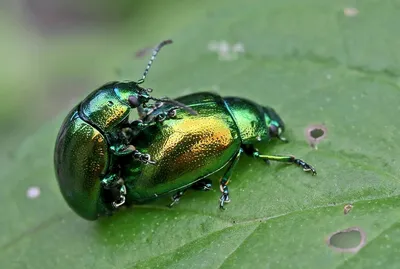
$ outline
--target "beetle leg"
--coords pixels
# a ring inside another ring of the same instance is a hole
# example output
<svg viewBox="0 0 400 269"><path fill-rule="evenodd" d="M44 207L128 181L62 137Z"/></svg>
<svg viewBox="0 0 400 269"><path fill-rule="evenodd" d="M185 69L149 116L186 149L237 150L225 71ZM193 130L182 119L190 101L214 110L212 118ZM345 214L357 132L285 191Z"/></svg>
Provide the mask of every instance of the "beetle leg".
<svg viewBox="0 0 400 269"><path fill-rule="evenodd" d="M295 164L299 166L306 172L310 172L313 174L311 175L316 175L317 173L314 167L304 161L300 159L298 159L294 156L290 155L290 156L268 155L261 155L260 153L257 157L262 159L266 159L280 162L284 162L291 163Z"/></svg>
<svg viewBox="0 0 400 269"><path fill-rule="evenodd" d="M126 197L125 197L127 193L126 188L124 184L122 184L119 191L120 196L119 196L118 200L114 201L112 204L114 208L118 208L124 204L126 200Z"/></svg>
<svg viewBox="0 0 400 269"><path fill-rule="evenodd" d="M174 204L178 203L180 199L186 191L188 189L185 189L178 191L176 194L171 197L172 201L172 203L167 206L171 208Z"/></svg>
<svg viewBox="0 0 400 269"><path fill-rule="evenodd" d="M141 106L138 106L137 108L139 119L140 119L144 118L147 114L147 112L145 108Z"/></svg>
<svg viewBox="0 0 400 269"><path fill-rule="evenodd" d="M258 150L253 147L254 150L252 154L254 158L258 158L264 160L282 162L291 163L295 164L299 166L306 172L311 172L313 176L317 174L317 173L314 167L302 160L295 157L296 156L290 155L286 156L274 155L267 155L261 154Z"/></svg>
<svg viewBox="0 0 400 269"><path fill-rule="evenodd" d="M140 151L136 150L133 153L133 157L134 159L139 161L144 164L150 164L155 165L156 163L155 161L151 160L151 156L148 154L141 153Z"/></svg>
<svg viewBox="0 0 400 269"><path fill-rule="evenodd" d="M132 136L134 136L141 132L143 130L153 124L147 123L143 123L143 121L139 119L140 120L135 120L130 123L129 126L131 129Z"/></svg>
<svg viewBox="0 0 400 269"><path fill-rule="evenodd" d="M212 182L211 180L207 178L203 178L195 183L191 186L194 189L199 190L208 191L212 189Z"/></svg>
<svg viewBox="0 0 400 269"><path fill-rule="evenodd" d="M119 157L123 156L132 155L134 159L141 162L145 164L153 164L154 166L155 162L152 160L151 159L151 155L142 153L136 149L133 145L130 145L126 146L122 145L118 147L112 146L110 148L114 154L115 155Z"/></svg>
<svg viewBox="0 0 400 269"><path fill-rule="evenodd" d="M245 144L247 145L242 145L242 147L244 151L245 154L252 157L257 157L254 155L259 154L259 153L258 149L253 146L255 145L249 144ZM262 159L266 164L270 165L270 160L268 159Z"/></svg>
<svg viewBox="0 0 400 269"><path fill-rule="evenodd" d="M166 120L171 119L176 117L176 110L180 107L173 107L169 109L165 112L160 113L154 116L150 115L154 112L154 110L163 105L161 104L163 103L155 105L154 109L150 109L138 108L139 115L139 119L135 120L128 124L128 126L123 128L123 134L127 137L133 137L140 133L143 130L150 126L160 123L164 122Z"/></svg>
<svg viewBox="0 0 400 269"><path fill-rule="evenodd" d="M122 145L118 147L112 146L110 147L111 151L115 154L114 155L121 157L119 156L125 156L131 154L132 154L136 151L137 151L135 147L132 145L124 146L126 145Z"/></svg>
<svg viewBox="0 0 400 269"><path fill-rule="evenodd" d="M228 203L230 202L228 186L234 168L238 162L240 158L240 156L243 151L242 147L237 154L231 162L228 168L223 176L220 181L220 190L222 194L219 200L220 202L220 209L225 209L224 207L224 203Z"/></svg>
<svg viewBox="0 0 400 269"><path fill-rule="evenodd" d="M152 160L151 159L151 155L142 153L139 151L132 145L124 146L126 145L121 145L117 147L113 146L110 147L110 148L114 155L118 156L119 157L130 155L133 155L133 158L136 160L140 161L141 163L148 164L153 164L154 166L155 162Z"/></svg>
<svg viewBox="0 0 400 269"><path fill-rule="evenodd" d="M176 117L176 111L177 107L173 107L168 110L168 111L161 113L156 116L154 120L159 123L161 123L165 121Z"/></svg>
<svg viewBox="0 0 400 269"><path fill-rule="evenodd" d="M115 174L113 174L106 176L103 180L102 178L101 185L106 189L110 189L117 185L120 178Z"/></svg>
<svg viewBox="0 0 400 269"><path fill-rule="evenodd" d="M141 128L143 129L147 127L155 124L162 123L166 120L172 119L176 117L176 109L180 108L178 107L172 107L166 111L163 111L159 113L155 112L152 115L153 111L146 115L146 119L144 119L145 123L140 123L145 126Z"/></svg>
<svg viewBox="0 0 400 269"><path fill-rule="evenodd" d="M126 198L125 197L127 192L123 181L120 177L115 174L111 174L106 177L101 181L101 185L102 185L104 190L104 194L107 200L109 200L114 208L117 208L121 206L125 203Z"/></svg>

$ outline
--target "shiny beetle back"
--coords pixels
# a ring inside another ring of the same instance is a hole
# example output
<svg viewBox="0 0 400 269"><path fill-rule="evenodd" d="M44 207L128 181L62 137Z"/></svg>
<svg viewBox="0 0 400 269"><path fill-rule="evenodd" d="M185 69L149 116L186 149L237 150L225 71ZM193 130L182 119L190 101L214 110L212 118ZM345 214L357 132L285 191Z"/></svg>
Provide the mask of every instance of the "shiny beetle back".
<svg viewBox="0 0 400 269"><path fill-rule="evenodd" d="M158 125L150 128L135 139L142 141L147 141L146 151L158 165L143 165L140 174L136 175L132 172L127 172L124 176L129 195L129 200L142 201L174 191L183 187L193 184L196 180L220 170L238 151L240 147L239 131L221 96L207 92L176 98L180 102L186 104L197 111L199 115L193 116L183 110L178 110L175 118L164 122L161 129ZM164 105L161 109L153 112L152 116L156 116L158 112L168 110L172 105ZM130 165L133 171L135 171L134 165Z"/></svg>
<svg viewBox="0 0 400 269"><path fill-rule="evenodd" d="M117 93L121 87L129 92L129 87L125 84L113 82L103 86L100 90L92 92L91 94L82 101L80 108L80 116L103 131L108 131L118 125L122 121L128 117L130 111L130 107L127 101L127 96L126 98L126 102L122 101L120 97Z"/></svg>
<svg viewBox="0 0 400 269"><path fill-rule="evenodd" d="M102 212L100 201L100 184L101 176L105 174L108 166L109 156L106 142L104 137L101 133L79 117L78 109L76 107L67 117L63 123L57 137L57 143L55 149L54 161L56 173L61 192L64 198L72 209L79 215L87 219L96 219L99 212Z"/></svg>

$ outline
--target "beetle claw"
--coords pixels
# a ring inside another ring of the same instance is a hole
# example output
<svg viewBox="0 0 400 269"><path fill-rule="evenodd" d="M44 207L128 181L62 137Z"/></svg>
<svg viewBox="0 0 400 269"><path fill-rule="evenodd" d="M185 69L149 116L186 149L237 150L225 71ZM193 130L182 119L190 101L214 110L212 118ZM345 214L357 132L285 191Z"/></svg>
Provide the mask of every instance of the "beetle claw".
<svg viewBox="0 0 400 269"><path fill-rule="evenodd" d="M151 156L148 154L144 154L137 150L133 153L133 157L136 161L137 160L146 165L149 164L155 165L156 163L155 161L151 160Z"/></svg>
<svg viewBox="0 0 400 269"><path fill-rule="evenodd" d="M203 178L192 185L191 188L195 189L196 190L207 191L212 190L212 182L211 180L207 178Z"/></svg>
<svg viewBox="0 0 400 269"><path fill-rule="evenodd" d="M186 191L187 190L183 190L179 191L174 195L171 197L172 201L172 203L167 206L170 208L175 204L178 203L180 199Z"/></svg>
<svg viewBox="0 0 400 269"><path fill-rule="evenodd" d="M230 200L229 196L229 194L228 187L226 185L222 185L221 183L220 187L222 191L222 194L219 200L220 200L220 209L225 210L224 205L224 203L228 203L232 201Z"/></svg>

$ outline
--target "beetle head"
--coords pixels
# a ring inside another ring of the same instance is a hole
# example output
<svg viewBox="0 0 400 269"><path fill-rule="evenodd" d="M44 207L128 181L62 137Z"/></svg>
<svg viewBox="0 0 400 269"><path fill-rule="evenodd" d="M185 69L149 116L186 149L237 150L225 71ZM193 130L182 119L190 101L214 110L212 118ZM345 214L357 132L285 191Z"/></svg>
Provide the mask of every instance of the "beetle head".
<svg viewBox="0 0 400 269"><path fill-rule="evenodd" d="M140 84L144 83L146 77L152 64L161 48L166 45L172 43L172 40L165 40L158 44L155 48L141 79L136 82L133 81L121 82L114 81L106 84L93 92L82 102L80 111L86 119L105 132L113 128L120 123L128 120L130 109L140 107L151 99L155 100L148 94L151 90L140 87Z"/></svg>
<svg viewBox="0 0 400 269"><path fill-rule="evenodd" d="M108 131L124 121L129 119L128 118L131 108L136 107L147 101L148 94L134 82L111 82L104 85L90 94L89 96L85 98L81 104L80 111L83 116L95 126L104 131Z"/></svg>
<svg viewBox="0 0 400 269"><path fill-rule="evenodd" d="M264 112L264 116L269 132L270 137L273 138L275 137L281 140L286 142L287 141L282 135L285 129L285 127L284 123L281 118L275 111L275 110L269 107L263 107Z"/></svg>

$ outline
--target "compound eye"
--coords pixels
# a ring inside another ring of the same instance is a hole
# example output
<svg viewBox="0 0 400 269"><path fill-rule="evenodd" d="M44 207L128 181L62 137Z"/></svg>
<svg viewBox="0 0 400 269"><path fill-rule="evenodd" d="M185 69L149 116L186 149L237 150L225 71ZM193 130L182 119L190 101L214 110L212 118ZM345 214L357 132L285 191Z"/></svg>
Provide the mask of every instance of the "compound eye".
<svg viewBox="0 0 400 269"><path fill-rule="evenodd" d="M133 96L129 96L128 101L130 105L132 108L136 108L140 106L140 103L137 97Z"/></svg>
<svg viewBox="0 0 400 269"><path fill-rule="evenodd" d="M271 124L269 128L270 136L273 136L274 137L278 135L278 130L277 126L276 126L273 124Z"/></svg>

